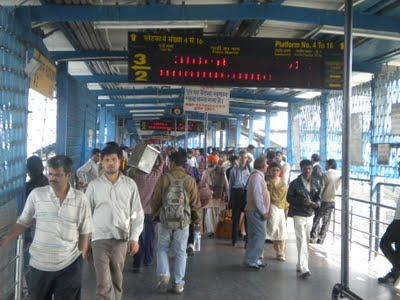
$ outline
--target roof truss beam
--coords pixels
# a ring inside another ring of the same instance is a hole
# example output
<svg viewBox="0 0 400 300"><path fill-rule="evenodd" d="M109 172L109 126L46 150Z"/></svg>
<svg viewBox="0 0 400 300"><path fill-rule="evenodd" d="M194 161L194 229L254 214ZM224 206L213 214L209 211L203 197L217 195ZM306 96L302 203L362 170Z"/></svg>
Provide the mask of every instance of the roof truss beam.
<svg viewBox="0 0 400 300"><path fill-rule="evenodd" d="M157 9L153 6L112 6L64 5L21 6L16 9L17 15L24 16L30 16L31 22L52 22L97 21L156 21L203 20L273 20L315 25L326 25L344 27L344 13L338 11L284 6L272 3L244 3L242 4L198 5L157 5ZM400 20L396 18L384 16L366 15L362 15L358 13L354 13L354 28L367 30L398 33L398 28L400 28Z"/></svg>
<svg viewBox="0 0 400 300"><path fill-rule="evenodd" d="M99 100L98 104L103 106L106 105L110 108L115 107L120 107L124 109L131 110L147 110L145 111L170 109L179 106L183 106L183 100L169 101L166 99L130 99L128 100ZM287 108L283 107L272 107L270 106L251 103L239 103L232 101L230 103L230 107L238 112L243 112L241 113L248 114L253 109L264 109L271 112L287 111ZM265 112L255 112L260 115L265 115ZM153 104L165 104L165 106L157 106ZM149 104L146 107L140 106L144 104ZM133 105L138 105L138 107L132 106ZM115 106L109 106L113 104ZM124 106L128 104L130 106Z"/></svg>
<svg viewBox="0 0 400 300"><path fill-rule="evenodd" d="M152 88L148 88L146 89L123 89L101 90L93 90L90 92L96 96L136 96L151 95L155 96L180 95L176 98L164 98L170 101L183 99L184 92L184 88L178 89L172 89L168 88L164 89ZM290 102L297 99L292 96L282 95L277 95L265 93L253 93L249 90L241 89L233 89L230 94L231 98L242 99L260 100L265 101L286 102ZM158 98L160 101L162 98Z"/></svg>

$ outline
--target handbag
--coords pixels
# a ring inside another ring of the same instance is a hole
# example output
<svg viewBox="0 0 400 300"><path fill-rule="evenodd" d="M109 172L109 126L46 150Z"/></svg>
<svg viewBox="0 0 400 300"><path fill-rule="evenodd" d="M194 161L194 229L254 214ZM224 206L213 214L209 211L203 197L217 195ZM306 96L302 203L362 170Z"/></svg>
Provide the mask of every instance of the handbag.
<svg viewBox="0 0 400 300"><path fill-rule="evenodd" d="M201 206L204 207L209 203L212 198L213 194L213 192L205 181L201 181L198 185L199 194L200 196Z"/></svg>
<svg viewBox="0 0 400 300"><path fill-rule="evenodd" d="M222 210L219 216L219 220L215 231L215 237L221 239L231 239L232 237L232 210L227 209L229 210Z"/></svg>

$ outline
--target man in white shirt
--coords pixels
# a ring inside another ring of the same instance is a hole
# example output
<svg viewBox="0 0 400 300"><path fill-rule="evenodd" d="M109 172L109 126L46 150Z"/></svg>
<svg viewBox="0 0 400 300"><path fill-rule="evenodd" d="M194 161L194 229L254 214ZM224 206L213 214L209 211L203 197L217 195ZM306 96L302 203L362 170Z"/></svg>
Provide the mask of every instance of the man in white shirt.
<svg viewBox="0 0 400 300"><path fill-rule="evenodd" d="M320 155L316 153L315 153L311 155L311 160L313 168L312 173L312 177L316 179L321 186L322 184L322 177L323 173L322 169L320 165Z"/></svg>
<svg viewBox="0 0 400 300"><path fill-rule="evenodd" d="M291 168L289 164L283 160L283 153L280 151L276 151L275 161L281 166L281 172L280 177L284 178L284 182L289 185L289 181L290 173Z"/></svg>
<svg viewBox="0 0 400 300"><path fill-rule="evenodd" d="M0 241L0 246L4 246L20 235L36 221L36 229L33 241L30 247L30 263L31 269L28 276L28 284L30 299L34 300L51 299L81 299L81 272L82 264L81 253L83 258L87 258L89 246L89 237L92 227L90 209L87 199L83 193L72 188L69 183L71 176L72 159L64 155L57 155L47 162L49 173L49 185L34 189L30 194L27 200L23 211L16 224L9 234Z"/></svg>
<svg viewBox="0 0 400 300"><path fill-rule="evenodd" d="M247 161L249 168L250 166L250 171L252 171L254 167L254 163L255 157L254 159L255 150L255 146L251 145L248 145L247 149L247 157L248 157Z"/></svg>
<svg viewBox="0 0 400 300"><path fill-rule="evenodd" d="M188 150L187 155L187 163L190 167L194 168L198 168L198 164L197 159L194 155L194 154L193 150Z"/></svg>
<svg viewBox="0 0 400 300"><path fill-rule="evenodd" d="M245 254L244 264L250 268L258 270L266 265L261 261L260 257L262 257L264 247L266 232L266 221L268 216L270 204L270 197L265 180L265 173L267 170L267 163L265 158L259 158L254 161L254 169L248 180L247 192L246 196L247 202L245 210L246 212L247 224L248 242Z"/></svg>
<svg viewBox="0 0 400 300"><path fill-rule="evenodd" d="M321 201L321 205L319 209L315 212L315 216L313 222L311 233L311 242L316 242L320 244L323 244L327 232L329 228L330 221L332 213L335 208L335 200L337 191L340 185L340 181L341 177L339 172L336 171L337 165L335 159L329 159L326 165L327 171L323 174L322 178Z"/></svg>
<svg viewBox="0 0 400 300"><path fill-rule="evenodd" d="M90 182L86 191L86 194L91 206L93 217L92 249L97 282L96 289L96 299L105 299L120 300L122 295L123 271L127 250L132 257L138 252L139 248L138 240L143 228L144 219L144 215L137 186L133 179L123 175L120 171L120 166L123 154L120 148L116 146L111 145L105 147L101 152L101 161L104 171L104 175Z"/></svg>
<svg viewBox="0 0 400 300"><path fill-rule="evenodd" d="M99 169L98 165L100 161L100 153L101 153L100 149L96 148L94 148L91 152L91 156L89 160L82 166L77 170L77 175L79 182L80 185L85 188L87 187L88 183L95 179L99 177Z"/></svg>

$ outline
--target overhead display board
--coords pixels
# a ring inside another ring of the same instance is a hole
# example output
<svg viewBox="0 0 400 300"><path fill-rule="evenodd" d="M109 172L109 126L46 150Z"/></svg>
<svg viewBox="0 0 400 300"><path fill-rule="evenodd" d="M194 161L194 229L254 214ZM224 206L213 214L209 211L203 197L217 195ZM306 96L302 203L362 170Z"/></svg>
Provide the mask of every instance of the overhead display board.
<svg viewBox="0 0 400 300"><path fill-rule="evenodd" d="M173 120L145 120L140 122L140 128L141 130L164 131L168 131L170 132L175 130L175 121ZM201 122L192 121L188 121L188 131L191 132L202 132L203 130L203 123ZM185 131L185 122L180 120L177 120L176 132L177 131Z"/></svg>
<svg viewBox="0 0 400 300"><path fill-rule="evenodd" d="M129 51L128 62L129 69L128 74L130 82L148 84L166 84L239 87L267 87L323 89L342 89L343 73L343 43L325 40L278 39L260 38L224 37L176 34L161 34L138 32L128 32L128 47Z"/></svg>

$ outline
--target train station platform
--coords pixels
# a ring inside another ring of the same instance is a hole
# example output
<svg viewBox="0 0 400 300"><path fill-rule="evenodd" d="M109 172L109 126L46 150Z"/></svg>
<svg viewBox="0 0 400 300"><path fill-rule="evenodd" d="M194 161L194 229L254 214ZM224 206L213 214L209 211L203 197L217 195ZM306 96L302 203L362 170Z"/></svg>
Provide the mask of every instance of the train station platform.
<svg viewBox="0 0 400 300"><path fill-rule="evenodd" d="M124 294L123 299L208 299L246 299L319 300L330 299L333 286L340 281L340 241L329 236L326 240L324 245L311 244L310 263L311 277L307 280L297 279L296 268L296 260L297 254L294 233L291 232L287 245L287 262L276 261L272 244L266 244L265 252L267 267L258 271L251 270L243 266L242 262L245 251L242 242L232 248L230 241L205 238L202 241L202 250L193 257L188 257L185 292L181 295L176 295L171 293L161 294L155 289L157 282L155 271L155 265L148 267L143 273L137 274L132 272L132 258L127 259L124 274ZM352 245L350 264L350 288L364 300L381 300L400 299L400 295L393 290L393 286L378 284L376 278L388 271L388 265L384 258L379 256L373 261L368 263L367 251L358 246ZM82 299L89 300L95 300L95 279L93 266L86 264L84 271L83 292ZM289 221L289 230L293 228Z"/></svg>

